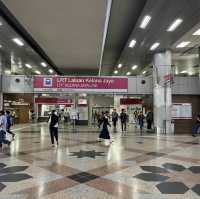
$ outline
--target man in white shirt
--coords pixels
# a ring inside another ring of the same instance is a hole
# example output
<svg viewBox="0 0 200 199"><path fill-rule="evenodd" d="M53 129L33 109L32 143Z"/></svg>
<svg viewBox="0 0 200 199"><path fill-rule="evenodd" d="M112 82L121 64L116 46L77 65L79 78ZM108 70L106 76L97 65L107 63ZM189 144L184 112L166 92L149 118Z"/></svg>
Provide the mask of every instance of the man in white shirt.
<svg viewBox="0 0 200 199"><path fill-rule="evenodd" d="M5 139L7 124L7 119L5 115L4 111L0 111L0 147L2 147L2 143L10 145L9 144L11 143Z"/></svg>

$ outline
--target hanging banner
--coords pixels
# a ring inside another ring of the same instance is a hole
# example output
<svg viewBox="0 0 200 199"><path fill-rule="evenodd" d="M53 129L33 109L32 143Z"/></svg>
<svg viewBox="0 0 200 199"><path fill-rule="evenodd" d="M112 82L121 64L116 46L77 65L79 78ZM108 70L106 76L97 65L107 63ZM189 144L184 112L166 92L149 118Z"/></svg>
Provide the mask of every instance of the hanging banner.
<svg viewBox="0 0 200 199"><path fill-rule="evenodd" d="M34 80L34 91L37 92L66 92L64 91L71 92L79 92L83 92L81 91L88 92L127 92L128 90L128 78L124 77L79 77L59 76L36 76Z"/></svg>

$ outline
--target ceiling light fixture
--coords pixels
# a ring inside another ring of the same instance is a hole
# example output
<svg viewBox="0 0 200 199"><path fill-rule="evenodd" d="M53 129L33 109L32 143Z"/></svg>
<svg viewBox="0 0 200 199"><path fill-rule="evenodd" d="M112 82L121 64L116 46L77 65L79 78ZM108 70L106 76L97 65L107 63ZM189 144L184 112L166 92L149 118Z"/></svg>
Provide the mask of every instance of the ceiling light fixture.
<svg viewBox="0 0 200 199"><path fill-rule="evenodd" d="M151 16L147 15L143 18L143 19L140 25L140 28L145 29L150 22L151 20Z"/></svg>
<svg viewBox="0 0 200 199"><path fill-rule="evenodd" d="M192 34L195 36L200 36L200 29L199 29Z"/></svg>
<svg viewBox="0 0 200 199"><path fill-rule="evenodd" d="M133 48L136 44L136 40L132 40L129 45L130 48Z"/></svg>
<svg viewBox="0 0 200 199"><path fill-rule="evenodd" d="M0 48L2 48L2 45L0 43Z"/></svg>
<svg viewBox="0 0 200 199"><path fill-rule="evenodd" d="M189 41L186 41L182 42L175 47L177 48L183 48L187 46L192 42Z"/></svg>
<svg viewBox="0 0 200 199"><path fill-rule="evenodd" d="M183 21L183 20L179 18L177 19L171 24L167 30L168 32L172 32L178 28Z"/></svg>
<svg viewBox="0 0 200 199"><path fill-rule="evenodd" d="M122 64L120 64L119 63L118 68L122 68Z"/></svg>
<svg viewBox="0 0 200 199"><path fill-rule="evenodd" d="M25 64L26 67L30 69L33 67L29 64Z"/></svg>
<svg viewBox="0 0 200 199"><path fill-rule="evenodd" d="M184 70L179 73L183 74L188 73L186 72L188 71Z"/></svg>
<svg viewBox="0 0 200 199"><path fill-rule="evenodd" d="M41 64L43 67L47 67L47 64L45 62L41 62Z"/></svg>
<svg viewBox="0 0 200 199"><path fill-rule="evenodd" d="M126 74L127 76L131 75L131 72L127 72Z"/></svg>
<svg viewBox="0 0 200 199"><path fill-rule="evenodd" d="M157 42L153 44L150 48L151 52L152 51L156 49L160 46L160 43Z"/></svg>
<svg viewBox="0 0 200 199"><path fill-rule="evenodd" d="M41 72L37 70L34 72L39 75L41 74Z"/></svg>
<svg viewBox="0 0 200 199"><path fill-rule="evenodd" d="M47 70L50 71L48 72L52 74L53 72L53 70L52 69Z"/></svg>
<svg viewBox="0 0 200 199"><path fill-rule="evenodd" d="M142 75L143 74L146 74L147 71L143 71Z"/></svg>
<svg viewBox="0 0 200 199"><path fill-rule="evenodd" d="M0 26L4 25L3 24L0 20Z"/></svg>
<svg viewBox="0 0 200 199"><path fill-rule="evenodd" d="M18 38L14 38L12 39L14 43L15 42L17 45L21 46L24 46L24 43Z"/></svg>
<svg viewBox="0 0 200 199"><path fill-rule="evenodd" d="M132 66L132 70L136 70L138 67L139 66L136 65Z"/></svg>
<svg viewBox="0 0 200 199"><path fill-rule="evenodd" d="M115 69L114 74L118 74L118 70L116 70Z"/></svg>

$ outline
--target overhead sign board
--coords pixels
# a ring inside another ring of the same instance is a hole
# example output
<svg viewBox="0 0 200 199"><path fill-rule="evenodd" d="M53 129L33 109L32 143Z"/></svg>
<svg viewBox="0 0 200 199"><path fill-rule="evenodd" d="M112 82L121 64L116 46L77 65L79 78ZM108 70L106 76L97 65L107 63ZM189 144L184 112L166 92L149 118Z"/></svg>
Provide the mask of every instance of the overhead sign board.
<svg viewBox="0 0 200 199"><path fill-rule="evenodd" d="M124 77L81 77L61 76L36 76L34 80L34 91L37 92L69 92L67 91L82 92L116 92L114 93L121 92L127 92L128 90L128 78Z"/></svg>

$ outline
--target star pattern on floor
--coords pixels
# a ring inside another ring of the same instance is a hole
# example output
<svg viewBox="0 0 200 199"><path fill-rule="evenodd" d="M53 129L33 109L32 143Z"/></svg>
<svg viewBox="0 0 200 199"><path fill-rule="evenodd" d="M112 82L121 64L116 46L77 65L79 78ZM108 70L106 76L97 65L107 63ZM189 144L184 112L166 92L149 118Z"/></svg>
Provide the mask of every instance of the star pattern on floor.
<svg viewBox="0 0 200 199"><path fill-rule="evenodd" d="M147 182L159 182L156 186L160 193L165 194L182 194L186 193L190 189L198 195L200 196L200 185L195 183L194 187L190 188L187 185L186 171L191 171L190 176L194 175L193 180L200 172L200 166L194 166L187 168L185 166L177 164L171 163L164 163L166 164L162 164L162 167L154 166L143 166L139 167L145 172L139 174L133 177ZM181 180L179 181L174 181L176 180ZM172 177L175 176L175 178Z"/></svg>
<svg viewBox="0 0 200 199"><path fill-rule="evenodd" d="M17 166L7 167L7 165L3 163L0 163L0 191L1 191L7 186L2 183L9 182L17 182L32 178L33 177L25 173L19 173L17 172L22 172L26 170L29 167L27 166Z"/></svg>
<svg viewBox="0 0 200 199"><path fill-rule="evenodd" d="M104 152L97 152L94 150L89 151L81 150L78 152L71 152L70 156L77 156L77 158L85 158L86 157L95 159L97 155L98 156L105 156Z"/></svg>

